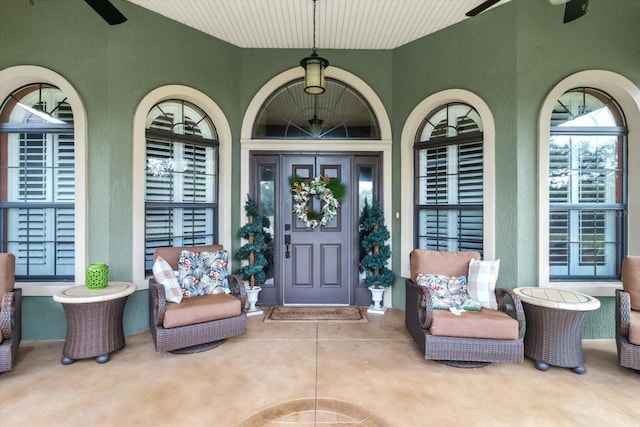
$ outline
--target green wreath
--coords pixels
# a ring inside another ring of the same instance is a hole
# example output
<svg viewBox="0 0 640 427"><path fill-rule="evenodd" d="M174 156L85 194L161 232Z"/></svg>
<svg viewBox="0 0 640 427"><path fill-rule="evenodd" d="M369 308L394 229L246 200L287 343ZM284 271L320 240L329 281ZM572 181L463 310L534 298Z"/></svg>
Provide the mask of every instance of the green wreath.
<svg viewBox="0 0 640 427"><path fill-rule="evenodd" d="M321 226L326 226L332 219L336 217L340 201L344 195L345 191L345 185L338 180L330 178L326 176L318 176L309 181L306 181L295 174L294 176L289 177L289 181L293 195L293 211L299 219L305 223L306 227L311 229ZM309 208L309 203L312 196L320 196L323 203L319 213Z"/></svg>

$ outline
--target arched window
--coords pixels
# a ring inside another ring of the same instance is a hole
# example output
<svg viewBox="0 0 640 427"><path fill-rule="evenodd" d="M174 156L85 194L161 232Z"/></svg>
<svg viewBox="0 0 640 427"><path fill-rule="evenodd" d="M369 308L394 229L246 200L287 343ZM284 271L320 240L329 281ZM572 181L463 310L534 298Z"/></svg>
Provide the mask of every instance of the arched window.
<svg viewBox="0 0 640 427"><path fill-rule="evenodd" d="M70 280L74 279L75 259L75 154L73 113L64 93L53 85L38 83L19 88L7 97L0 108L0 229L2 252L12 252L16 257L16 280Z"/></svg>
<svg viewBox="0 0 640 427"><path fill-rule="evenodd" d="M257 115L253 130L253 139L364 139L368 140L380 139L380 131L375 115L367 101L355 90L346 84L334 79L326 79L326 91L321 95L307 95L303 89L304 83L303 79L296 79L286 84L277 90L265 101Z"/></svg>
<svg viewBox="0 0 640 427"><path fill-rule="evenodd" d="M204 111L192 103L182 100L166 100L157 104L149 111L146 121L145 250L145 269L147 274L151 272L153 252L156 248L166 246L194 246L218 243L218 136L212 121Z"/></svg>
<svg viewBox="0 0 640 427"><path fill-rule="evenodd" d="M483 137L482 124L478 112L471 106L461 103L449 103L434 110L424 119L416 134L414 146L414 236L416 248L446 251L473 250L483 253Z"/></svg>
<svg viewBox="0 0 640 427"><path fill-rule="evenodd" d="M556 101L551 118L549 149L549 280L585 280L620 279L621 259L625 253L627 194L627 130L624 116L617 102L605 92L590 87L579 87L566 92Z"/></svg>

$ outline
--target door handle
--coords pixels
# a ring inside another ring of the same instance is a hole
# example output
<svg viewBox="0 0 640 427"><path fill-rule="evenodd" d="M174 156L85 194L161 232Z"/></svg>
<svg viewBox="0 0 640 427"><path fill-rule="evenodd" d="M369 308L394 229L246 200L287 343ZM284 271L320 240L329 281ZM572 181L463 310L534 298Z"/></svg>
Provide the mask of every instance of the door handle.
<svg viewBox="0 0 640 427"><path fill-rule="evenodd" d="M286 234L284 237L285 247L286 245L285 254L285 258L290 258L290 252L289 247L291 243L291 238L290 234Z"/></svg>

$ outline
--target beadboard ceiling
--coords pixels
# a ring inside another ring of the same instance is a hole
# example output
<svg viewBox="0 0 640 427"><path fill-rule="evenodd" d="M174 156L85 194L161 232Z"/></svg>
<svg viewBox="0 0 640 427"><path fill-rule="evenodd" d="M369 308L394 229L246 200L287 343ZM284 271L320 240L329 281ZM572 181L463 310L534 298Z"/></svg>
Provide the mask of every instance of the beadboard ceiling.
<svg viewBox="0 0 640 427"><path fill-rule="evenodd" d="M480 4L484 0L318 0L316 6L316 45L320 49L393 49L466 19L465 13ZM242 48L311 48L313 44L313 0L127 0L132 3ZM506 4L509 0L501 0L494 8Z"/></svg>

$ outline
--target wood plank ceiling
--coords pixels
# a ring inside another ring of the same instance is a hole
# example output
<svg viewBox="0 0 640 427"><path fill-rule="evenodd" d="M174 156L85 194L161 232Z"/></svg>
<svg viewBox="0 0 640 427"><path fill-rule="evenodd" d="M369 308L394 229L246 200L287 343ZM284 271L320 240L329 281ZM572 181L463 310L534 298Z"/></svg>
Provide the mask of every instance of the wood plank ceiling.
<svg viewBox="0 0 640 427"><path fill-rule="evenodd" d="M480 4L484 0L318 0L316 7L316 44L319 49L393 49L466 19L465 13ZM127 0L132 3L242 48L311 48L313 44L313 0ZM505 4L511 0L502 0L495 7Z"/></svg>

